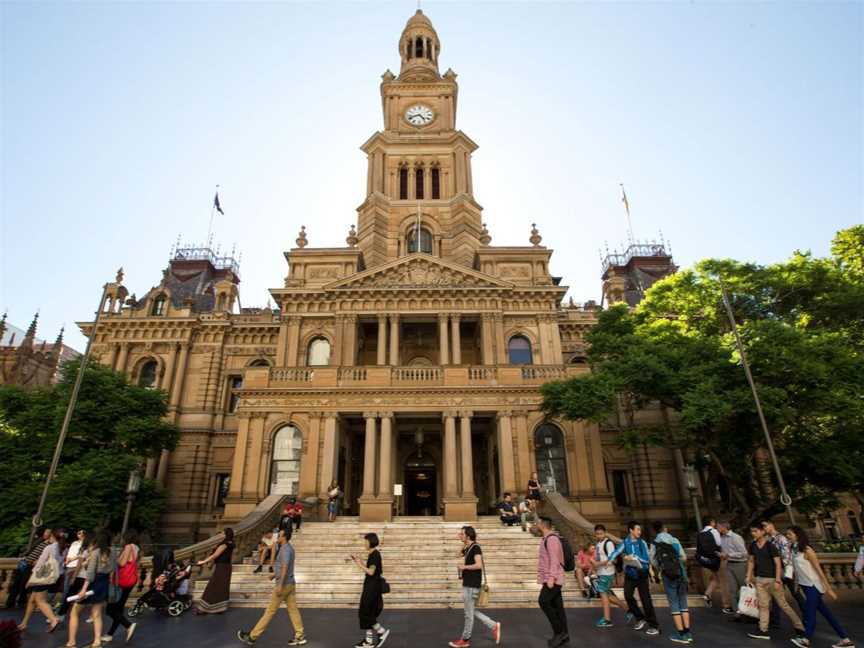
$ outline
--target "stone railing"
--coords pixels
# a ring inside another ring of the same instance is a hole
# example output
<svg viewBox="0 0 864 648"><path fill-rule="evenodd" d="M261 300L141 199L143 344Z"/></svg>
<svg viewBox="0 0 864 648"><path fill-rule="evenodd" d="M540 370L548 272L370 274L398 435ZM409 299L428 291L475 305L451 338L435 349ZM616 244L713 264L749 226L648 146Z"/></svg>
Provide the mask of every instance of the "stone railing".
<svg viewBox="0 0 864 648"><path fill-rule="evenodd" d="M271 370L271 380L275 382L298 382L302 383L311 381L314 376L314 370L307 368L275 368Z"/></svg>
<svg viewBox="0 0 864 648"><path fill-rule="evenodd" d="M409 366L405 367L392 367L392 377L393 381L419 383L436 385L441 383L443 375L443 371L440 367L418 366Z"/></svg>
<svg viewBox="0 0 864 648"><path fill-rule="evenodd" d="M269 495L254 510L233 526L235 548L232 561L240 562L257 546L264 532L277 526L283 508L288 496L282 495ZM223 540L224 535L219 533L203 541L174 551L175 558L178 562L193 563L208 557ZM8 593L19 558L0 558L0 604L6 604L5 598ZM137 590L141 591L149 587L152 578L153 556L143 556L140 562L140 572ZM192 571L200 576L205 573L205 568L196 568ZM213 568L207 568L207 574Z"/></svg>

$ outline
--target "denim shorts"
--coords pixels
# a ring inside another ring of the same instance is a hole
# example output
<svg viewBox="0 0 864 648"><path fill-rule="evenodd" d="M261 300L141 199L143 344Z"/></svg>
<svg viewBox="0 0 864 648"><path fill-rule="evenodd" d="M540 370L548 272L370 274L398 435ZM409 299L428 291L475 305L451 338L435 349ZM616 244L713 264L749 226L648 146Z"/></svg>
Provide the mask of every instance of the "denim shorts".
<svg viewBox="0 0 864 648"><path fill-rule="evenodd" d="M598 575L595 586L598 593L602 594L611 592L612 587L614 583L615 577L614 575Z"/></svg>
<svg viewBox="0 0 864 648"><path fill-rule="evenodd" d="M687 585L687 579L683 576L677 579L672 580L664 575L662 579L664 588L672 615L688 612Z"/></svg>

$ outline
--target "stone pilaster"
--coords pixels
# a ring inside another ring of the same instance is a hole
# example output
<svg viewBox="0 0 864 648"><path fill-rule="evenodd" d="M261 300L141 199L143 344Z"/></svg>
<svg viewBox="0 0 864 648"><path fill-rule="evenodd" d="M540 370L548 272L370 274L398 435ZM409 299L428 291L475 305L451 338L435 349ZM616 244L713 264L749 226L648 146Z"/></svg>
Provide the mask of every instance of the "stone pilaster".
<svg viewBox="0 0 864 648"><path fill-rule="evenodd" d="M501 487L503 492L515 492L516 488L514 464L512 429L512 412L508 410L502 410L497 414L498 431L497 429L498 452L499 464L498 468Z"/></svg>
<svg viewBox="0 0 864 648"><path fill-rule="evenodd" d="M452 345L452 364L457 365L461 365L461 348L460 325L460 315L455 313L451 315Z"/></svg>
<svg viewBox="0 0 864 648"><path fill-rule="evenodd" d="M450 364L449 340L448 323L448 316L445 314L439 314L438 318L439 330L439 339L440 359L439 364L444 365Z"/></svg>
<svg viewBox="0 0 864 648"><path fill-rule="evenodd" d="M387 364L387 331L388 321L386 315L378 315L378 338L377 359L377 363L379 366Z"/></svg>
<svg viewBox="0 0 864 648"><path fill-rule="evenodd" d="M397 313L389 316L390 322L390 365L395 366L399 366L400 322L400 317Z"/></svg>

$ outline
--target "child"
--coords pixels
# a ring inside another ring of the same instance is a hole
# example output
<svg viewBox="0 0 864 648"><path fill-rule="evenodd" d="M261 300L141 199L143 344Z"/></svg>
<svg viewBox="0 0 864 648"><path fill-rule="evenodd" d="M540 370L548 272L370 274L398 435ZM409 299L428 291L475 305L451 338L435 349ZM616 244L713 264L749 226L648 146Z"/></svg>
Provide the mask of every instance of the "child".
<svg viewBox="0 0 864 648"><path fill-rule="evenodd" d="M582 591L583 598L592 598L596 596L594 585L595 576L592 561L596 549L594 543L586 542L580 549L577 554L576 561L576 577Z"/></svg>

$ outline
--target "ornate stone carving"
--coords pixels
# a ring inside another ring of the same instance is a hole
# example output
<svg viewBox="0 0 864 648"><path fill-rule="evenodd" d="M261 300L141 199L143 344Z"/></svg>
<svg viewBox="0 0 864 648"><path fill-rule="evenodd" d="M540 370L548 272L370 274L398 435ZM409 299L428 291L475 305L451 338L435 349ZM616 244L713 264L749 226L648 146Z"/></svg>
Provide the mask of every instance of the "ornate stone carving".
<svg viewBox="0 0 864 648"><path fill-rule="evenodd" d="M355 248L359 240L357 236L357 233L354 225L352 224L349 231L348 237L346 238L346 242L350 248Z"/></svg>
<svg viewBox="0 0 864 648"><path fill-rule="evenodd" d="M308 244L305 225L302 225L298 237L295 241L297 247L301 249L306 247Z"/></svg>
<svg viewBox="0 0 864 648"><path fill-rule="evenodd" d="M542 238L539 234L539 230L537 228L536 223L532 223L531 235L529 239L530 243L535 247L539 247L542 240Z"/></svg>

